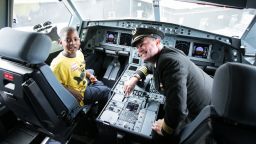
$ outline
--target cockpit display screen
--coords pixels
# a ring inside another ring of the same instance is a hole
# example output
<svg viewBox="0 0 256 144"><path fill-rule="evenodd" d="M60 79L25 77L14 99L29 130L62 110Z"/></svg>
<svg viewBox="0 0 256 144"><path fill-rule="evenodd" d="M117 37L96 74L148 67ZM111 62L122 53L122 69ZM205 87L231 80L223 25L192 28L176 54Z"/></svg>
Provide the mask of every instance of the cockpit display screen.
<svg viewBox="0 0 256 144"><path fill-rule="evenodd" d="M111 44L117 44L117 41L118 33L116 32L107 31L106 33L106 37L105 42Z"/></svg>
<svg viewBox="0 0 256 144"><path fill-rule="evenodd" d="M203 58L207 59L209 48L209 44L194 43L193 47L192 56L195 57L199 58Z"/></svg>
<svg viewBox="0 0 256 144"><path fill-rule="evenodd" d="M136 71L137 69L138 68L134 66L130 66L129 69L129 70Z"/></svg>
<svg viewBox="0 0 256 144"><path fill-rule="evenodd" d="M129 46L131 46L132 35L130 34L125 33L121 33L120 38L120 45Z"/></svg>

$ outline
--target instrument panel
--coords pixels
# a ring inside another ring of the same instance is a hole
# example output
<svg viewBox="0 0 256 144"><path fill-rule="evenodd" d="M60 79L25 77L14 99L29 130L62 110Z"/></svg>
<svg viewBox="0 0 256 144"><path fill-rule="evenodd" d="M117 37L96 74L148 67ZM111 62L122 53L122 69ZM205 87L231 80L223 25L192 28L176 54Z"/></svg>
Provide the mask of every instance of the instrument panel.
<svg viewBox="0 0 256 144"><path fill-rule="evenodd" d="M165 33L165 37L162 41L163 45L170 47L174 47L181 50L194 62L199 66L206 67L211 67L216 68L226 62L241 62L241 55L237 48L234 45L232 38L190 28L167 23L159 22L142 21L134 20L118 20L114 21L91 21L86 23L80 33L81 38L82 46L84 50L98 51L102 51L114 55L124 55L129 56L129 63L132 63L135 59L140 64L139 58L134 54L136 49L132 47L131 48L132 30L137 27L153 27L159 29Z"/></svg>

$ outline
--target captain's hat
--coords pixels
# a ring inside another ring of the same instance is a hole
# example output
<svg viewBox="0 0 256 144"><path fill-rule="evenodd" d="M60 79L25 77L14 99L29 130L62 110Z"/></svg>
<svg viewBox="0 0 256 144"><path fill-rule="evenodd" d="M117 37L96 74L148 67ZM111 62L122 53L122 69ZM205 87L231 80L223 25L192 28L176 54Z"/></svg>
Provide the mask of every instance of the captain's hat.
<svg viewBox="0 0 256 144"><path fill-rule="evenodd" d="M153 37L157 38L157 36L161 38L162 40L164 37L164 33L161 31L157 29L151 27L149 28L137 28L132 31L132 40L131 44L134 48L138 43L138 41L139 43L141 39L145 37Z"/></svg>

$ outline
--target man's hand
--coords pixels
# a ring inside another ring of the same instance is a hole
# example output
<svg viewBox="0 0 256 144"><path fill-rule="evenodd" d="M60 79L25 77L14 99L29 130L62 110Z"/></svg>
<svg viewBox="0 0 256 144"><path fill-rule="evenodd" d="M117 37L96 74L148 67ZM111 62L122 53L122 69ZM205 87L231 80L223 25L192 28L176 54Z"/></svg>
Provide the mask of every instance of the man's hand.
<svg viewBox="0 0 256 144"><path fill-rule="evenodd" d="M125 96L126 96L130 95L133 90L135 86L139 80L137 77L131 77L129 80L124 83L124 87L123 88Z"/></svg>
<svg viewBox="0 0 256 144"><path fill-rule="evenodd" d="M161 135L162 137L163 135L163 133L161 131L164 120L165 119L160 119L156 121L155 121L152 127L153 130L157 132L157 134Z"/></svg>

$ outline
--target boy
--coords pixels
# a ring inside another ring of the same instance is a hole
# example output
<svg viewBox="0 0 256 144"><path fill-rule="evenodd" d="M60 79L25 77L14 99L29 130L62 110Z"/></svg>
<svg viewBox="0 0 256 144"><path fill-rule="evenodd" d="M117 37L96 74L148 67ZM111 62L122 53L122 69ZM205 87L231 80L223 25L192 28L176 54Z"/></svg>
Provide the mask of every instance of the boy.
<svg viewBox="0 0 256 144"><path fill-rule="evenodd" d="M59 81L66 89L70 91L80 104L82 107L86 101L86 103L92 103L98 100L99 108L103 108L108 99L108 94L109 96L110 89L101 82L97 80L95 76L88 72L85 68L85 63L84 56L80 50L79 51L80 45L80 40L77 32L75 28L71 27L66 27L61 30L59 43L62 45L63 49L56 58L54 58L50 65L53 72ZM92 84L88 86L88 82L86 78L88 78Z"/></svg>

